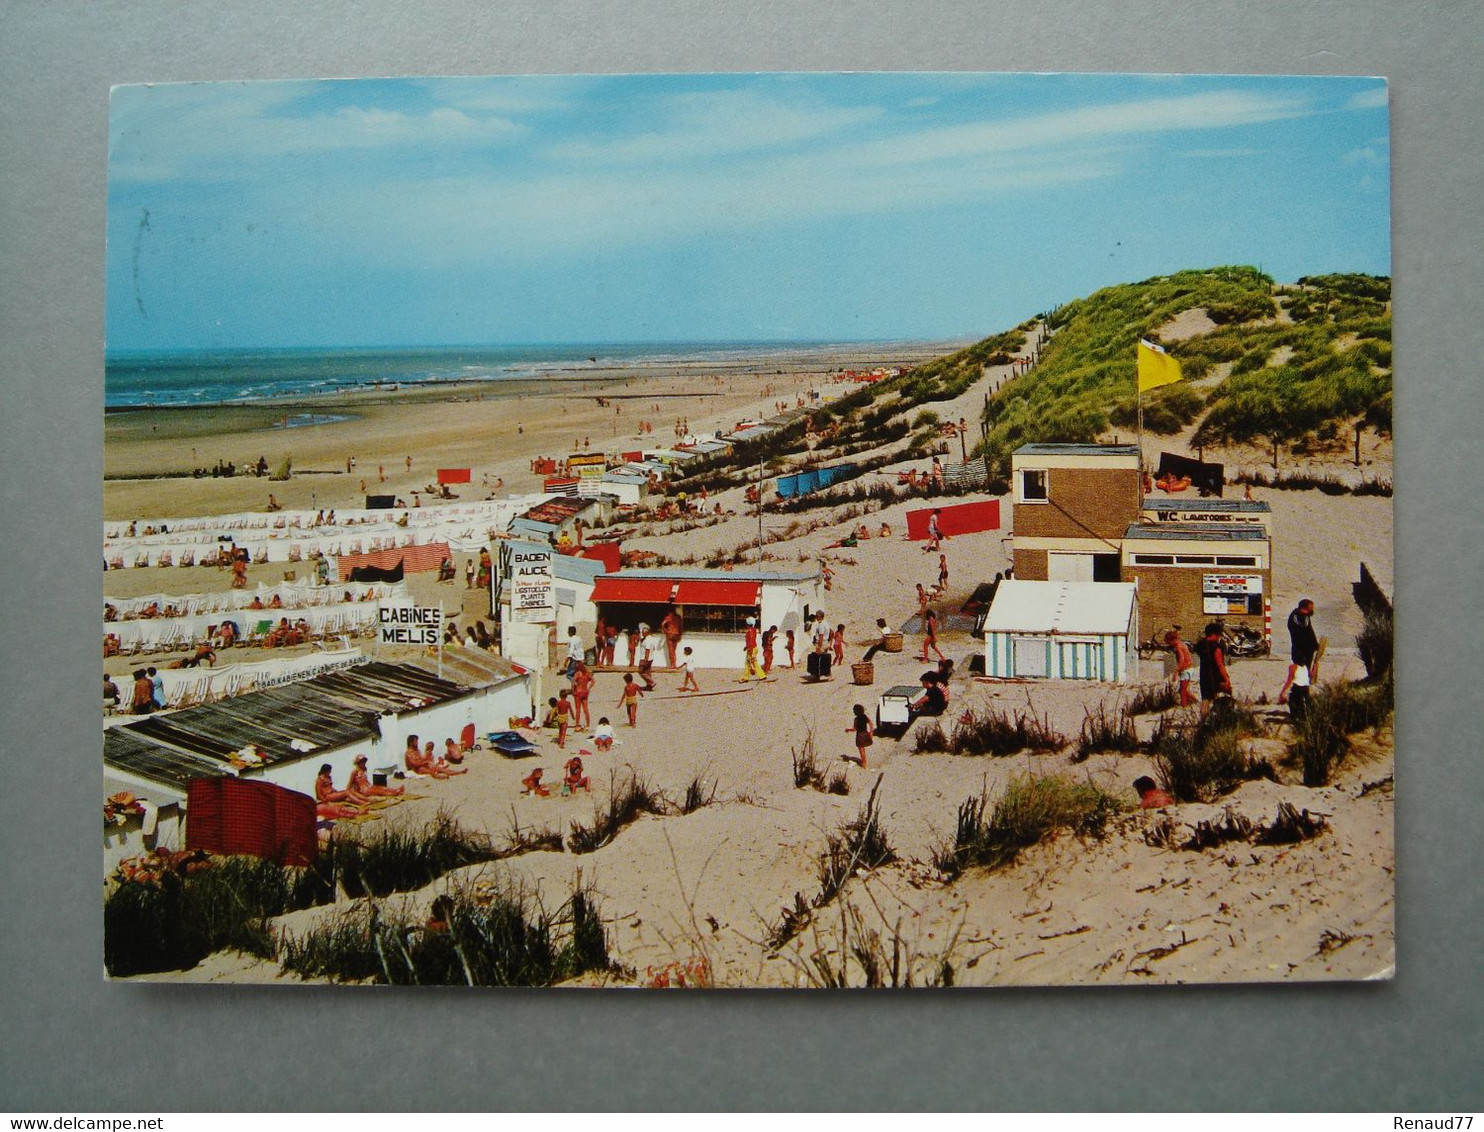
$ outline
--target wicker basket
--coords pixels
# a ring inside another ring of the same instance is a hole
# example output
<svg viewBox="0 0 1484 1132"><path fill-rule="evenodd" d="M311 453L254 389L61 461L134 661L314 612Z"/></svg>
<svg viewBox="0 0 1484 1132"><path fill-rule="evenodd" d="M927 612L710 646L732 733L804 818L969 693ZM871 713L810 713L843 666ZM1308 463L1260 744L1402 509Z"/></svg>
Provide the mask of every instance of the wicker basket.
<svg viewBox="0 0 1484 1132"><path fill-rule="evenodd" d="M903 635L899 632L888 632L883 635L883 651L890 653L899 653L903 651Z"/></svg>
<svg viewBox="0 0 1484 1132"><path fill-rule="evenodd" d="M862 661L852 665L853 684L858 685L871 685L874 680L874 666L873 662Z"/></svg>

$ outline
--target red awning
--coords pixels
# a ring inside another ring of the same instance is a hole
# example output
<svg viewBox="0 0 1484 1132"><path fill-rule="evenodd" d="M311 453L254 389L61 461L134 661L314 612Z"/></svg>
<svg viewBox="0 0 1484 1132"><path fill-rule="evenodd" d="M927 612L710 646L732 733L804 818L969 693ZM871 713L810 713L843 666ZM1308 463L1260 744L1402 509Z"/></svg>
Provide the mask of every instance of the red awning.
<svg viewBox="0 0 1484 1132"><path fill-rule="evenodd" d="M595 580L592 598L593 602L614 602L660 604L669 604L676 583L669 579L641 578L624 578L620 576L601 576Z"/></svg>
<svg viewBox="0 0 1484 1132"><path fill-rule="evenodd" d="M759 606L761 583L754 581L715 581L681 580L679 584L676 602L681 605L697 605L751 607Z"/></svg>

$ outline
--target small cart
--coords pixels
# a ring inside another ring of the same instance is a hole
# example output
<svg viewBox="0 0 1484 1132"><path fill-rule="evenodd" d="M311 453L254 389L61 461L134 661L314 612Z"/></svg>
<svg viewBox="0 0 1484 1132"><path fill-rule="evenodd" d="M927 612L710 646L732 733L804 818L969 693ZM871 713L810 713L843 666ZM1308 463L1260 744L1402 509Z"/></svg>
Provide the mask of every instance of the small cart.
<svg viewBox="0 0 1484 1132"><path fill-rule="evenodd" d="M904 734L915 716L911 702L922 694L921 686L900 685L890 687L880 695L876 712L876 730L878 734L899 737Z"/></svg>

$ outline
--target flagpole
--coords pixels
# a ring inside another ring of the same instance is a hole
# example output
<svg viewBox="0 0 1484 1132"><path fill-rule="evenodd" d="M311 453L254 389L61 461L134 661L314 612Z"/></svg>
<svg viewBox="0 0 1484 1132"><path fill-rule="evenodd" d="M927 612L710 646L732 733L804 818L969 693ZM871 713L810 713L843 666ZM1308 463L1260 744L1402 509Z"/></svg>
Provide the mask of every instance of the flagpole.
<svg viewBox="0 0 1484 1132"><path fill-rule="evenodd" d="M1137 437L1138 455L1138 502L1141 513L1144 497L1144 488L1143 483L1145 474L1143 464L1143 441L1142 437L1143 425L1142 400L1142 391L1139 387L1139 382L1136 372Z"/></svg>

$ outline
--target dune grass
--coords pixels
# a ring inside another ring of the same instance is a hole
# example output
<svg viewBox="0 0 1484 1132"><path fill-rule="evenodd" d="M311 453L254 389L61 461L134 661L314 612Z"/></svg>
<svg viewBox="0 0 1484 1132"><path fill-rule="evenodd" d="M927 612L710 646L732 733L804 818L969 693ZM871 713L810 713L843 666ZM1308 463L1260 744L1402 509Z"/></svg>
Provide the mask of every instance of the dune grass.
<svg viewBox="0 0 1484 1132"><path fill-rule="evenodd" d="M1233 790L1243 782L1261 778L1276 779L1273 767L1264 759L1252 757L1242 746L1241 739L1262 733L1262 725L1250 708L1233 701L1217 701L1207 716L1195 722L1167 718L1161 721L1150 743L1150 749L1162 786L1180 802L1211 802Z"/></svg>
<svg viewBox="0 0 1484 1132"><path fill-rule="evenodd" d="M1052 727L1046 716L1037 716L1030 710L1012 712L967 710L960 715L947 732L939 721L922 725L914 735L914 753L944 752L967 756L1009 756L1026 750L1039 751L1058 750L1068 745L1071 741Z"/></svg>
<svg viewBox="0 0 1484 1132"><path fill-rule="evenodd" d="M615 969L608 953L608 937L590 890L578 884L564 906L549 914L535 895L520 887L506 887L480 892L462 889L436 898L431 919L421 920L404 907L394 911L372 903L359 904L296 936L286 935L280 948L283 968L304 978L327 978L341 982L368 981L398 985L549 986L588 971Z"/></svg>
<svg viewBox="0 0 1484 1132"><path fill-rule="evenodd" d="M1134 727L1130 710L1121 707L1110 710L1101 700L1095 709L1085 709L1084 720L1073 753L1073 761L1082 762L1096 752L1133 752L1141 749L1141 744Z"/></svg>
<svg viewBox="0 0 1484 1132"><path fill-rule="evenodd" d="M1084 836L1101 836L1111 818L1125 808L1121 801L1090 782L1076 782L1059 775L1037 776L1020 775L1012 778L992 807L985 796L967 798L958 808L953 842L940 848L934 859L935 866L950 876L957 876L972 867L1001 868L1013 863L1021 852L1063 829Z"/></svg>
<svg viewBox="0 0 1484 1132"><path fill-rule="evenodd" d="M569 850L576 854L590 853L610 843L621 829L647 814L659 815L667 812L669 808L662 793L653 787L631 767L627 779L620 781L617 770L611 774L609 798L606 806L596 808L592 820L587 823L573 821L570 826L567 843Z"/></svg>
<svg viewBox="0 0 1484 1132"><path fill-rule="evenodd" d="M1321 786L1329 783L1335 770L1345 762L1352 750L1351 736L1366 730L1378 728L1391 718L1394 708L1394 683L1388 670L1387 675L1374 684L1357 684L1342 681L1323 685L1312 691L1304 717L1294 725L1294 737L1289 745L1290 754L1302 767L1305 786Z"/></svg>
<svg viewBox="0 0 1484 1132"><path fill-rule="evenodd" d="M188 873L166 870L150 881L119 880L107 895L104 906L105 969L118 976L188 969L215 951L233 949L270 959L277 953L270 920L287 912L330 903L339 889L351 896L382 896L423 887L452 870L501 856L484 836L464 830L446 811L440 811L428 824L417 828L381 830L366 840L336 839L307 867L285 867L268 860L243 855L207 858Z"/></svg>

